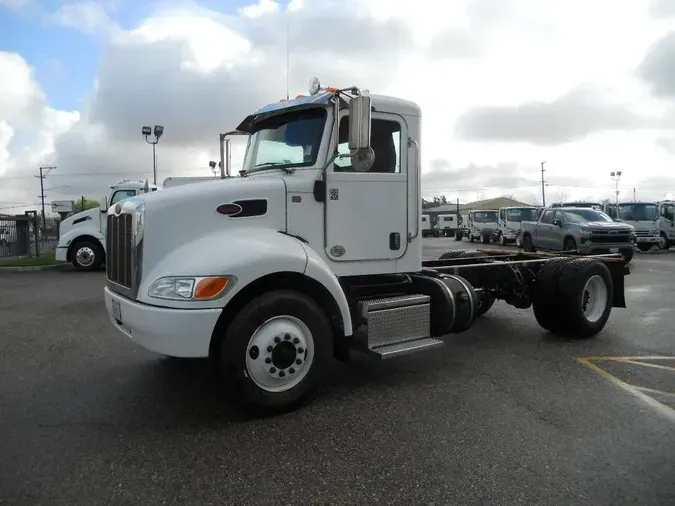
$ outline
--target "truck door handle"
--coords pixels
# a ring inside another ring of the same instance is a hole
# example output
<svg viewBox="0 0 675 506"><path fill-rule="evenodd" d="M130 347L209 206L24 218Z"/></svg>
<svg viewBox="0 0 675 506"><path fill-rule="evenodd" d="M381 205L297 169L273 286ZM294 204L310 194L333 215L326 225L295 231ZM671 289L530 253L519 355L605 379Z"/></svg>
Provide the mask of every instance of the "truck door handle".
<svg viewBox="0 0 675 506"><path fill-rule="evenodd" d="M395 232L391 232L389 236L389 246L390 250L399 250L400 248L400 234Z"/></svg>

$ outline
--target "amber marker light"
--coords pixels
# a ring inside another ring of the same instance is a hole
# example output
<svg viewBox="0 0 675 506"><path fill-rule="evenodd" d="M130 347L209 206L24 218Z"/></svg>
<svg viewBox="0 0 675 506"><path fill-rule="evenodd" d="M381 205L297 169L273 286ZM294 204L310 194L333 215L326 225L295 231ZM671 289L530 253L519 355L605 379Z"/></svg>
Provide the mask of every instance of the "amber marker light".
<svg viewBox="0 0 675 506"><path fill-rule="evenodd" d="M229 279L226 277L212 277L201 279L196 285L194 293L194 299L199 300L211 299L221 294L229 284Z"/></svg>

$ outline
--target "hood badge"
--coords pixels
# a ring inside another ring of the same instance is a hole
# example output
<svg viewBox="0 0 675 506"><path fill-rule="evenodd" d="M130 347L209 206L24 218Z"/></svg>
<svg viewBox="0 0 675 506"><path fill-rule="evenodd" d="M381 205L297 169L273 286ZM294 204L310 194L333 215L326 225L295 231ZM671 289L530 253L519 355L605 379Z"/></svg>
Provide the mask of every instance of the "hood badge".
<svg viewBox="0 0 675 506"><path fill-rule="evenodd" d="M115 214L118 215L121 213L122 209L122 205L123 204L119 203L115 206Z"/></svg>
<svg viewBox="0 0 675 506"><path fill-rule="evenodd" d="M239 215L243 212L243 208L238 204L232 203L222 204L217 207L216 211L221 214L232 217Z"/></svg>
<svg viewBox="0 0 675 506"><path fill-rule="evenodd" d="M330 255L334 257L342 257L345 253L346 252L345 248L341 245L334 245L330 250Z"/></svg>

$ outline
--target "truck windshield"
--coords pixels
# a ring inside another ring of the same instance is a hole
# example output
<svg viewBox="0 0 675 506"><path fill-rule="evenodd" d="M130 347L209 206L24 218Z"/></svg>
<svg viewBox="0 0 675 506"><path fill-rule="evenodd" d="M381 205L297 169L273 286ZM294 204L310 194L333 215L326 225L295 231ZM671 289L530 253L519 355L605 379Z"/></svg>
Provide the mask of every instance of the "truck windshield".
<svg viewBox="0 0 675 506"><path fill-rule="evenodd" d="M519 208L515 209L507 209L506 213L507 221L517 222L528 221L537 221L538 217L538 209L534 208Z"/></svg>
<svg viewBox="0 0 675 506"><path fill-rule="evenodd" d="M484 223L493 222L497 222L497 211L482 211L474 213L473 218L474 222Z"/></svg>
<svg viewBox="0 0 675 506"><path fill-rule="evenodd" d="M259 125L257 131L251 135L242 169L248 174L273 167L284 168L310 167L316 163L326 121L327 111L323 108L314 108L307 110L278 115L263 121Z"/></svg>
<svg viewBox="0 0 675 506"><path fill-rule="evenodd" d="M634 221L654 221L658 219L659 215L658 207L656 204L642 203L628 203L626 204L619 204L619 217L621 220Z"/></svg>
<svg viewBox="0 0 675 506"><path fill-rule="evenodd" d="M602 212L590 209L576 209L574 210L565 210L564 212L568 222L574 223L597 222L614 222L609 216Z"/></svg>

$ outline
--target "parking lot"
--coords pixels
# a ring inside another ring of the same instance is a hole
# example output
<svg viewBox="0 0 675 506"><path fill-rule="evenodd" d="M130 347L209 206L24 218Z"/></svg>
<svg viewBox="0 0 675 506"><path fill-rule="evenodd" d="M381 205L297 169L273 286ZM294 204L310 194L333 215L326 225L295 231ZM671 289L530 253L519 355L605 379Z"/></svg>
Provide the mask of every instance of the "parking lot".
<svg viewBox="0 0 675 506"><path fill-rule="evenodd" d="M316 399L299 411L269 419L252 419L224 402L218 389L212 385L205 361L177 361L156 356L119 337L108 321L102 298L104 274L55 271L0 275L0 503L13 505L102 504L507 504L674 504L675 498L675 251L664 255L636 254L626 288L628 309L614 309L606 329L593 340L573 341L554 338L539 327L530 311L511 308L500 302L468 332L450 336L444 350L381 363L360 357L350 364L336 364ZM425 240L425 256L431 259L450 249L478 247L442 238Z"/></svg>

